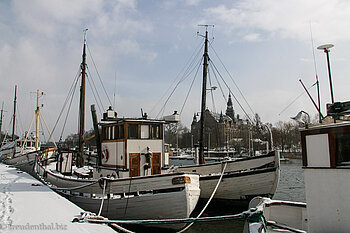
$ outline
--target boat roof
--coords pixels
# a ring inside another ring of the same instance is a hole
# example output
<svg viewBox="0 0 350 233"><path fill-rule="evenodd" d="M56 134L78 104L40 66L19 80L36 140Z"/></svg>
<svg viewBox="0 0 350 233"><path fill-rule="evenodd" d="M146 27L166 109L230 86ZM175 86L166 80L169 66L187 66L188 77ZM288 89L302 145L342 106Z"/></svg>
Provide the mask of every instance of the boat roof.
<svg viewBox="0 0 350 233"><path fill-rule="evenodd" d="M14 141L11 141L7 143L0 148L0 151L6 150L14 147L15 143Z"/></svg>
<svg viewBox="0 0 350 233"><path fill-rule="evenodd" d="M302 128L300 129L301 133L303 131L315 130L319 129L334 128L341 127L350 126L350 122L341 122L339 123L323 124L318 125L310 126L307 128Z"/></svg>
<svg viewBox="0 0 350 233"><path fill-rule="evenodd" d="M103 120L98 124L102 125L109 124L114 124L124 122L129 122L146 123L163 123L163 124L167 121L156 119L152 119L134 118L116 118L112 120Z"/></svg>

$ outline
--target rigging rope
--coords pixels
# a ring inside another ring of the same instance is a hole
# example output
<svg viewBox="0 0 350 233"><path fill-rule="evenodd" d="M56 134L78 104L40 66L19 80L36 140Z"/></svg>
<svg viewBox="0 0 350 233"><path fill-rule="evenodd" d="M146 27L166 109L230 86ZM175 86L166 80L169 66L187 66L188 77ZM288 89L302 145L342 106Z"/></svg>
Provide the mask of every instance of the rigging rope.
<svg viewBox="0 0 350 233"><path fill-rule="evenodd" d="M46 122L40 110L39 113L41 117L41 118L45 125L48 132L49 132L50 136L51 139L56 148L57 148L57 146L54 139L53 140L52 134L51 134L47 124L46 123Z"/></svg>
<svg viewBox="0 0 350 233"><path fill-rule="evenodd" d="M158 117L163 110L164 113L165 107L166 105L173 94L178 87L180 83L186 80L193 71L195 68L194 66L189 73L185 76L177 83L175 87L170 94L164 104L157 116L158 119Z"/></svg>
<svg viewBox="0 0 350 233"><path fill-rule="evenodd" d="M64 131L67 121L69 112L71 107L75 91L77 83L78 83L78 79L77 79L73 89L72 90L72 95L70 100L69 107L68 106L67 112L64 123L60 137L59 141L61 141Z"/></svg>
<svg viewBox="0 0 350 233"><path fill-rule="evenodd" d="M286 110L302 96L307 92L305 92L303 91L302 93L298 95L295 99L282 110L278 115L280 115ZM317 82L315 83L308 88L306 89L308 90L310 89L317 84Z"/></svg>
<svg viewBox="0 0 350 233"><path fill-rule="evenodd" d="M160 111L157 116L158 117L165 107L166 104L168 100L176 89L178 84L180 83L185 79L182 77L186 76L192 66L196 61L198 59L196 59L198 55L202 49L204 45L201 42L198 47L197 45L197 50L194 50L194 51L190 58L188 59L187 64L189 65L185 65L183 68L177 75L173 82L168 88L160 99L152 108L150 112L154 112L153 111L155 108L169 92L169 91L171 88L176 82L176 81L180 78L180 80L170 95ZM180 76L183 72L183 75L180 77Z"/></svg>
<svg viewBox="0 0 350 233"><path fill-rule="evenodd" d="M95 68L97 74L99 78L101 85L102 86L105 93L110 104L111 107L112 105L111 100L110 100L105 88L102 81L99 73L97 69L97 67L93 59L92 54L90 50L88 44L87 46L89 53L89 55L92 61Z"/></svg>
<svg viewBox="0 0 350 233"><path fill-rule="evenodd" d="M46 142L49 140L46 140L46 138L43 128L42 122L40 120L40 125L42 130L42 134L44 138L44 141Z"/></svg>
<svg viewBox="0 0 350 233"><path fill-rule="evenodd" d="M53 134L63 113L63 112L68 101L70 96L71 91L72 92L74 86L74 90L75 89L77 81L78 81L79 76L80 66L75 77L68 93L63 105L60 113L56 122L54 126L51 134L52 134ZM62 131L61 138L63 133ZM51 137L52 135L50 135L50 136Z"/></svg>
<svg viewBox="0 0 350 233"><path fill-rule="evenodd" d="M246 99L242 92L236 83L231 75L228 71L226 67L220 58L212 45L212 43L210 43L210 46L214 52L216 56L219 60L222 65L229 76L238 90L244 100L250 109L253 115L256 113L254 112L249 104Z"/></svg>
<svg viewBox="0 0 350 233"><path fill-rule="evenodd" d="M220 83L216 74L216 71L215 73L213 69L213 73L216 80L218 84L222 95L226 103L227 103L227 100L225 95L223 91L223 89Z"/></svg>
<svg viewBox="0 0 350 233"><path fill-rule="evenodd" d="M221 75L218 71L216 67L210 59L209 63L215 68L216 72L218 72L219 76L227 88L228 88L229 92L234 98L239 105L241 109L244 113L247 118L250 122L252 125L253 123L253 122L241 104L238 100L237 98L231 90L228 85L225 81Z"/></svg>
<svg viewBox="0 0 350 233"><path fill-rule="evenodd" d="M213 87L210 74L209 70L209 66L208 69L208 77L210 86L211 98L212 98L213 112L216 112L215 104L214 99L213 91L212 87Z"/></svg>
<svg viewBox="0 0 350 233"><path fill-rule="evenodd" d="M191 91L195 80L199 71L201 63L203 59L202 58L199 62L199 65L197 65L198 67L196 72L192 81L189 89L186 96L185 100L181 109L180 114L181 115L185 105L189 96L190 92Z"/></svg>
<svg viewBox="0 0 350 233"><path fill-rule="evenodd" d="M92 93L97 104L98 110L99 108L99 112L102 116L102 112L101 108L103 108L103 105L95 85L93 81L93 80L92 78L90 82L90 80L88 77L88 83L92 91ZM91 76L89 70L88 71L90 78ZM98 100L96 97L97 94ZM98 102L99 100L100 102L100 103ZM96 96L95 94L96 91ZM92 85L91 83L92 81Z"/></svg>
<svg viewBox="0 0 350 233"><path fill-rule="evenodd" d="M222 179L227 165L227 161L226 161L221 173L221 175L210 197L205 206L195 219L199 219L206 209L210 203L214 196L220 184ZM192 223L191 223L183 229L178 232L179 233L181 233L185 231L191 227L194 223L193 221Z"/></svg>

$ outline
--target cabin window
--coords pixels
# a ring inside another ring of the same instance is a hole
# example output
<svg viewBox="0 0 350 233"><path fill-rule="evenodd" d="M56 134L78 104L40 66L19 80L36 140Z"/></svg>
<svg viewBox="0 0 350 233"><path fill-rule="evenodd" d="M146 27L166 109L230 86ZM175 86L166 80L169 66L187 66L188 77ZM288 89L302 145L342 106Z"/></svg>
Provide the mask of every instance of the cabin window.
<svg viewBox="0 0 350 233"><path fill-rule="evenodd" d="M119 133L119 126L117 125L118 126L114 126L114 139L119 139L120 138Z"/></svg>
<svg viewBox="0 0 350 233"><path fill-rule="evenodd" d="M136 133L138 132L137 129L137 125L128 125L128 138L131 139L137 139L138 134Z"/></svg>
<svg viewBox="0 0 350 233"><path fill-rule="evenodd" d="M153 125L152 128L152 138L155 139L159 139L160 137L160 126L158 125Z"/></svg>
<svg viewBox="0 0 350 233"><path fill-rule="evenodd" d="M121 125L119 131L119 138L122 139L124 138L124 125Z"/></svg>
<svg viewBox="0 0 350 233"><path fill-rule="evenodd" d="M21 146L21 142L17 142L17 147L20 147Z"/></svg>
<svg viewBox="0 0 350 233"><path fill-rule="evenodd" d="M102 127L102 137L101 135L102 139L102 140L106 139L106 128L104 127Z"/></svg>
<svg viewBox="0 0 350 233"><path fill-rule="evenodd" d="M141 139L148 139L149 137L149 126L147 125L141 125Z"/></svg>
<svg viewBox="0 0 350 233"><path fill-rule="evenodd" d="M31 147L31 142L28 141L27 143L27 147Z"/></svg>
<svg viewBox="0 0 350 233"><path fill-rule="evenodd" d="M103 128L105 129L104 133L103 137L104 135L104 139L108 139L108 127Z"/></svg>
<svg viewBox="0 0 350 233"><path fill-rule="evenodd" d="M336 157L337 165L350 165L350 144L348 143L350 139L350 134L346 133L340 133L335 135L335 145Z"/></svg>

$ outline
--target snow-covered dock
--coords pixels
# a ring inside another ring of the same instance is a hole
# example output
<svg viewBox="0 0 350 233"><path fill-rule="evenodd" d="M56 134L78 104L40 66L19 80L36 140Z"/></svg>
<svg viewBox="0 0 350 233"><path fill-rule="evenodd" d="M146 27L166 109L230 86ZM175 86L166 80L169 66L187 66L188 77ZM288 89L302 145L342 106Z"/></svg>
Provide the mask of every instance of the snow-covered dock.
<svg viewBox="0 0 350 233"><path fill-rule="evenodd" d="M73 219L80 216L80 214L83 210L59 195L51 190L40 182L29 175L16 169L0 163L0 232L76 232L116 232L106 225L101 225L97 224L72 222Z"/></svg>

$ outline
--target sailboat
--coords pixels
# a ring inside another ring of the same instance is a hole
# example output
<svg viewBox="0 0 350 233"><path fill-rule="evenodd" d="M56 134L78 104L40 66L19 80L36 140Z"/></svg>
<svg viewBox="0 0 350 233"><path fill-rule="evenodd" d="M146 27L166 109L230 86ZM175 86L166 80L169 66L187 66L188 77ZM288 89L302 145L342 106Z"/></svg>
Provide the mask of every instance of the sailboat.
<svg viewBox="0 0 350 233"><path fill-rule="evenodd" d="M30 174L34 174L33 171L33 167L35 159L38 153L42 154L47 158L52 156L53 152L56 148L56 145L53 139L54 148L49 148L42 151L40 147L39 132L39 116L43 117L40 112L39 101L40 92L37 90L36 106L35 113L32 120L29 128L25 137L21 138L15 139L15 131L16 113L17 91L17 86L15 86L14 108L12 140L3 146L0 150L0 156L3 163L14 166ZM35 136L30 138L31 127L35 118L36 125Z"/></svg>
<svg viewBox="0 0 350 233"><path fill-rule="evenodd" d="M84 159L85 154L84 147L85 78L86 60L86 32L84 33L83 60L81 66L82 81L81 81L79 129L79 151L59 149L57 161L38 160L35 165L35 170L40 179L52 188L85 210L110 219L161 219L184 218L189 217L198 202L200 194L199 183L199 174L191 172L175 172L162 174L167 165L164 148L164 120L149 119L144 115L140 118L119 118L114 110L110 107L103 115L102 121L98 123L95 106L91 104L91 111L97 145L97 151L98 157L96 166L92 167L85 166ZM166 228L180 229L184 224L175 224L173 225L160 225ZM99 128L103 129L101 134Z"/></svg>
<svg viewBox="0 0 350 233"><path fill-rule="evenodd" d="M218 183L223 172L223 182L220 183L214 195L214 200L219 201L230 202L240 204L247 204L254 196L263 196L272 197L276 190L279 180L280 169L279 152L273 151L264 155L244 158L225 160L218 162L205 164L204 153L204 128L206 105L207 78L209 57L208 52L208 31L206 30L204 45L204 56L202 91L200 127L199 142L199 164L193 165L176 167L173 171L180 172L196 172L200 174L200 182L201 194L200 198L205 199L209 199Z"/></svg>

